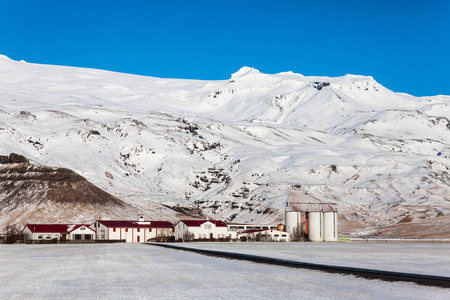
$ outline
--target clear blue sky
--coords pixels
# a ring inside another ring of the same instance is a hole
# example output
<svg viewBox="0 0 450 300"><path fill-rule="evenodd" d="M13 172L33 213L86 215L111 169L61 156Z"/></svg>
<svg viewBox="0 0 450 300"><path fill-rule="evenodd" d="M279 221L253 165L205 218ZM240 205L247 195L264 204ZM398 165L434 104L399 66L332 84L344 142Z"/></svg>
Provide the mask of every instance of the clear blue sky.
<svg viewBox="0 0 450 300"><path fill-rule="evenodd" d="M291 71L305 75L338 76L349 74L371 75L380 83L393 91L409 93L418 96L442 94L450 95L450 0L403 1L399 0L358 1L336 0L331 1L237 0L181 1L162 0L156 1L106 1L98 0L36 1L0 0L0 53L14 59L36 63L95 68L136 74L170 78L215 79L227 79L242 66L254 67L265 73Z"/></svg>

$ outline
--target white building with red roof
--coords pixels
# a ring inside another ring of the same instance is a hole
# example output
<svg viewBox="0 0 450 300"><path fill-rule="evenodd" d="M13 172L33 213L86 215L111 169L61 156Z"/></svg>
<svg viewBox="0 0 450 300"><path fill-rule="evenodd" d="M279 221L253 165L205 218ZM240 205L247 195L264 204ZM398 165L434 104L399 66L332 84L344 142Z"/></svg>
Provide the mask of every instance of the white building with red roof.
<svg viewBox="0 0 450 300"><path fill-rule="evenodd" d="M173 236L174 229L172 223L167 221L144 221L144 217L140 216L139 221L132 221L98 220L91 225L91 227L96 233L97 239L102 240L123 240L129 243L141 243L158 237L165 238Z"/></svg>
<svg viewBox="0 0 450 300"><path fill-rule="evenodd" d="M202 239L206 240L231 238L230 233L227 226L224 222L216 220L180 220L175 226L175 240L181 240L186 241L194 239Z"/></svg>
<svg viewBox="0 0 450 300"><path fill-rule="evenodd" d="M280 230L272 229L248 229L237 233L238 238L242 240L249 241L267 241L286 242L290 241L290 235L288 232Z"/></svg>
<svg viewBox="0 0 450 300"><path fill-rule="evenodd" d="M28 240L52 240L54 239L62 241L69 240L91 240L95 239L95 231L88 226L90 225L78 224L27 224L23 230L23 234L27 237Z"/></svg>

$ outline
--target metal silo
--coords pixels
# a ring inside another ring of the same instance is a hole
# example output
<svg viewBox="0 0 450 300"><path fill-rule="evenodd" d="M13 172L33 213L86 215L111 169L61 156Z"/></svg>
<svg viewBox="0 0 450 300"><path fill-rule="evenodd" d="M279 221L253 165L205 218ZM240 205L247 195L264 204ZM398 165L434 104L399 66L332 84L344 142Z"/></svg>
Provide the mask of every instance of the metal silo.
<svg viewBox="0 0 450 300"><path fill-rule="evenodd" d="M335 212L324 212L323 215L323 240L326 242L330 242L337 241L337 213Z"/></svg>
<svg viewBox="0 0 450 300"><path fill-rule="evenodd" d="M286 211L285 214L285 231L289 232L292 235L294 233L294 229L298 228L298 230L300 230L301 222L301 212L295 211Z"/></svg>
<svg viewBox="0 0 450 300"><path fill-rule="evenodd" d="M313 242L321 242L324 240L323 235L323 213L321 212L308 212L308 239Z"/></svg>

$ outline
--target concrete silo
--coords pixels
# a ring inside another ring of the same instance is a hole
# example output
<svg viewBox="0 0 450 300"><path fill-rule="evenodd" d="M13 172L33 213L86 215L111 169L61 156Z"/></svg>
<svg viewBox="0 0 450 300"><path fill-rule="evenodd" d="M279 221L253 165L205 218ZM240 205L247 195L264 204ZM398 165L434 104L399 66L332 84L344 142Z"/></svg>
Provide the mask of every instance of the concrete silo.
<svg viewBox="0 0 450 300"><path fill-rule="evenodd" d="M337 213L335 212L324 212L323 215L323 241L328 242L333 242L337 241Z"/></svg>
<svg viewBox="0 0 450 300"><path fill-rule="evenodd" d="M308 239L313 242L320 242L324 241L323 232L323 213L318 211L313 211L315 212L309 212L307 213L308 219Z"/></svg>
<svg viewBox="0 0 450 300"><path fill-rule="evenodd" d="M289 232L291 235L292 236L293 234L295 229L301 230L301 212L297 211L286 211L285 214L285 231Z"/></svg>

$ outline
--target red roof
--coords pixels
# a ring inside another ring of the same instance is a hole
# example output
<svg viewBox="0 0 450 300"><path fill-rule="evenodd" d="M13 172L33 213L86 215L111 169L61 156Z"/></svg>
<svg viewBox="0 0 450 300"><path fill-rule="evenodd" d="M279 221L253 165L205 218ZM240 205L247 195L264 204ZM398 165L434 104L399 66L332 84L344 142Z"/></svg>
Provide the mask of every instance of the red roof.
<svg viewBox="0 0 450 300"><path fill-rule="evenodd" d="M199 227L203 224L207 222L211 222L211 223L215 224L216 227L227 227L227 226L224 222L217 220L180 220L180 222L182 222L188 226L189 227Z"/></svg>
<svg viewBox="0 0 450 300"><path fill-rule="evenodd" d="M89 225L81 224L27 224L25 228L27 227L29 228L31 232L36 233L69 233L83 226L93 231L95 231L93 229L89 228Z"/></svg>
<svg viewBox="0 0 450 300"><path fill-rule="evenodd" d="M173 224L171 222L165 221L141 221L143 222L137 221L125 221L105 220L100 220L96 221L102 224L107 227L129 228L173 228Z"/></svg>

